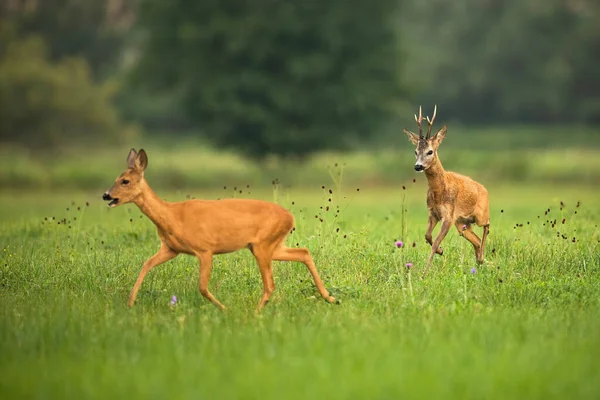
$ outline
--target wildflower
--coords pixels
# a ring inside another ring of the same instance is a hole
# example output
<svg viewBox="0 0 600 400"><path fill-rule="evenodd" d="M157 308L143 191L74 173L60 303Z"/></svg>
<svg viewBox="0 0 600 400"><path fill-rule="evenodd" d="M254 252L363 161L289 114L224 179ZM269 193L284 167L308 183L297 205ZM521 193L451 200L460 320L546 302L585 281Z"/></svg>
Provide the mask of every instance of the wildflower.
<svg viewBox="0 0 600 400"><path fill-rule="evenodd" d="M411 263L406 263L406 266L407 270L411 270L409 269L414 265Z"/></svg>
<svg viewBox="0 0 600 400"><path fill-rule="evenodd" d="M170 304L171 306L175 306L177 303L177 298L174 294L171 299Z"/></svg>
<svg viewBox="0 0 600 400"><path fill-rule="evenodd" d="M404 245L405 244L401 241L397 241L396 240L395 245L398 248L402 248Z"/></svg>
<svg viewBox="0 0 600 400"><path fill-rule="evenodd" d="M470 271L472 272L470 273L474 275L475 273L476 275L477 270L474 266Z"/></svg>

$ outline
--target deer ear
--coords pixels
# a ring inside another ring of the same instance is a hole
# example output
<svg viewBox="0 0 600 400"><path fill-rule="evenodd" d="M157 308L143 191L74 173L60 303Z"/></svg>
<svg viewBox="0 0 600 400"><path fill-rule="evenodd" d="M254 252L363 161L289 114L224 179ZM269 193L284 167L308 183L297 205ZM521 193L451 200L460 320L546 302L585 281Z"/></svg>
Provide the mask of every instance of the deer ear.
<svg viewBox="0 0 600 400"><path fill-rule="evenodd" d="M148 158L146 152L142 149L141 148L137 155L136 160L136 168L140 170L140 171L144 171L146 168L148 164Z"/></svg>
<svg viewBox="0 0 600 400"><path fill-rule="evenodd" d="M127 164L128 168L134 169L135 167L135 162L137 155L137 154L136 150L132 148L129 153L127 159Z"/></svg>
<svg viewBox="0 0 600 400"><path fill-rule="evenodd" d="M416 134L404 128L403 131L407 136L410 141L415 145L418 145L419 141L419 136Z"/></svg>
<svg viewBox="0 0 600 400"><path fill-rule="evenodd" d="M445 137L446 135L447 130L447 126L445 125L443 125L441 129L434 135L433 140L436 146L439 146Z"/></svg>

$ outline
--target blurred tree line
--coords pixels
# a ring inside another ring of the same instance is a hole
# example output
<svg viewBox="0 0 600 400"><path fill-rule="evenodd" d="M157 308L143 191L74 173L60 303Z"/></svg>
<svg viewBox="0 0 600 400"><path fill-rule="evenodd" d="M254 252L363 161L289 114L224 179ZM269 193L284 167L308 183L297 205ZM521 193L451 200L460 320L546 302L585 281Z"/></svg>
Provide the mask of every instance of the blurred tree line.
<svg viewBox="0 0 600 400"><path fill-rule="evenodd" d="M492 0L371 0L280 2L273 1L205 0L199 3L180 0L5 0L0 5L0 141L25 143L32 147L57 146L84 140L117 141L134 135L133 122L141 124L148 131L160 131L175 135L188 131L198 132L218 146L233 147L256 157L271 153L303 155L316 149L349 147L376 138L379 132L407 122L417 104L430 105L437 103L444 116L471 124L509 124L600 123L600 23L600 2L593 0L523 0L516 2Z"/></svg>
<svg viewBox="0 0 600 400"><path fill-rule="evenodd" d="M112 1L44 0L6 0L0 4L0 142L22 144L35 149L57 148L69 144L116 142L136 135L136 129L123 123L114 104L121 83L116 78L118 62L126 39L126 32L119 26L120 20L114 16L113 8L107 6Z"/></svg>
<svg viewBox="0 0 600 400"><path fill-rule="evenodd" d="M417 97L423 102L442 104L444 113L462 121L490 124L527 123L547 124L556 123L600 123L600 69L597 65L600 58L600 2L596 0L530 0L510 1L488 0L433 0L421 1L415 0L408 3L405 16L410 16L412 21L406 20L402 32L407 39L406 44L412 50L409 61L413 68L407 74L414 77L423 89Z"/></svg>

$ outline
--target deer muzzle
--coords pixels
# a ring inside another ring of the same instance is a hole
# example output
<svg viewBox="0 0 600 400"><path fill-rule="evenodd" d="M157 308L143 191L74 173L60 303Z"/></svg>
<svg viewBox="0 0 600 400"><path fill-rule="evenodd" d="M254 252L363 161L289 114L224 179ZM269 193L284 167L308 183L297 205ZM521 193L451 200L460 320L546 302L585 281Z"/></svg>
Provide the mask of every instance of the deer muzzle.
<svg viewBox="0 0 600 400"><path fill-rule="evenodd" d="M109 207L113 207L116 206L119 200L118 198L114 198L107 192L105 192L102 197L103 200L105 201L109 201L108 205Z"/></svg>

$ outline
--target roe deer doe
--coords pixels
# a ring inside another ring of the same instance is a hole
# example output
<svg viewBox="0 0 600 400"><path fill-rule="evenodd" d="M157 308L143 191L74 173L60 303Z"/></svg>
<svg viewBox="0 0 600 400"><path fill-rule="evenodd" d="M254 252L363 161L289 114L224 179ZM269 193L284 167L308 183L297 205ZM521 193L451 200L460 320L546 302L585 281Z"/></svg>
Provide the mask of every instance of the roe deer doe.
<svg viewBox="0 0 600 400"><path fill-rule="evenodd" d="M233 252L243 248L249 248L257 260L262 278L264 289L257 311L261 309L269 300L275 288L272 271L272 260L287 261L299 261L306 265L322 297L332 304L335 300L324 287L309 251L305 248L286 248L284 241L294 226L294 219L291 213L279 205L263 201L246 199L208 200L191 200L179 202L169 202L161 200L152 190L144 178L144 172L148 163L147 155L143 149L138 152L131 148L127 160L127 169L119 175L112 186L103 196L103 200L109 201L108 206L113 207L132 202L156 225L161 242L161 246L157 253L148 259L144 264L129 297L128 306L132 307L144 278L148 271L182 253L194 256L199 260L199 292L221 310L226 307L218 301L209 290L209 283L213 255Z"/></svg>
<svg viewBox="0 0 600 400"><path fill-rule="evenodd" d="M461 235L473 244L477 263L483 263L486 238L489 232L489 210L488 193L484 186L466 176L444 170L437 153L438 148L445 137L447 129L446 124L432 137L430 137L437 110L435 105L432 119L426 118L429 124L427 136L423 136L421 124L423 119L421 107L419 109L419 116L414 117L419 131L418 135L404 128L404 132L415 146L416 163L414 169L419 172L424 171L428 181L427 203L429 215L425 239L433 247L424 273L426 275L436 253L442 255L443 251L439 246L453 224ZM432 243L432 231L441 219L442 223L440 231L436 239ZM475 233L472 228L473 223L483 227L483 234L481 240Z"/></svg>

